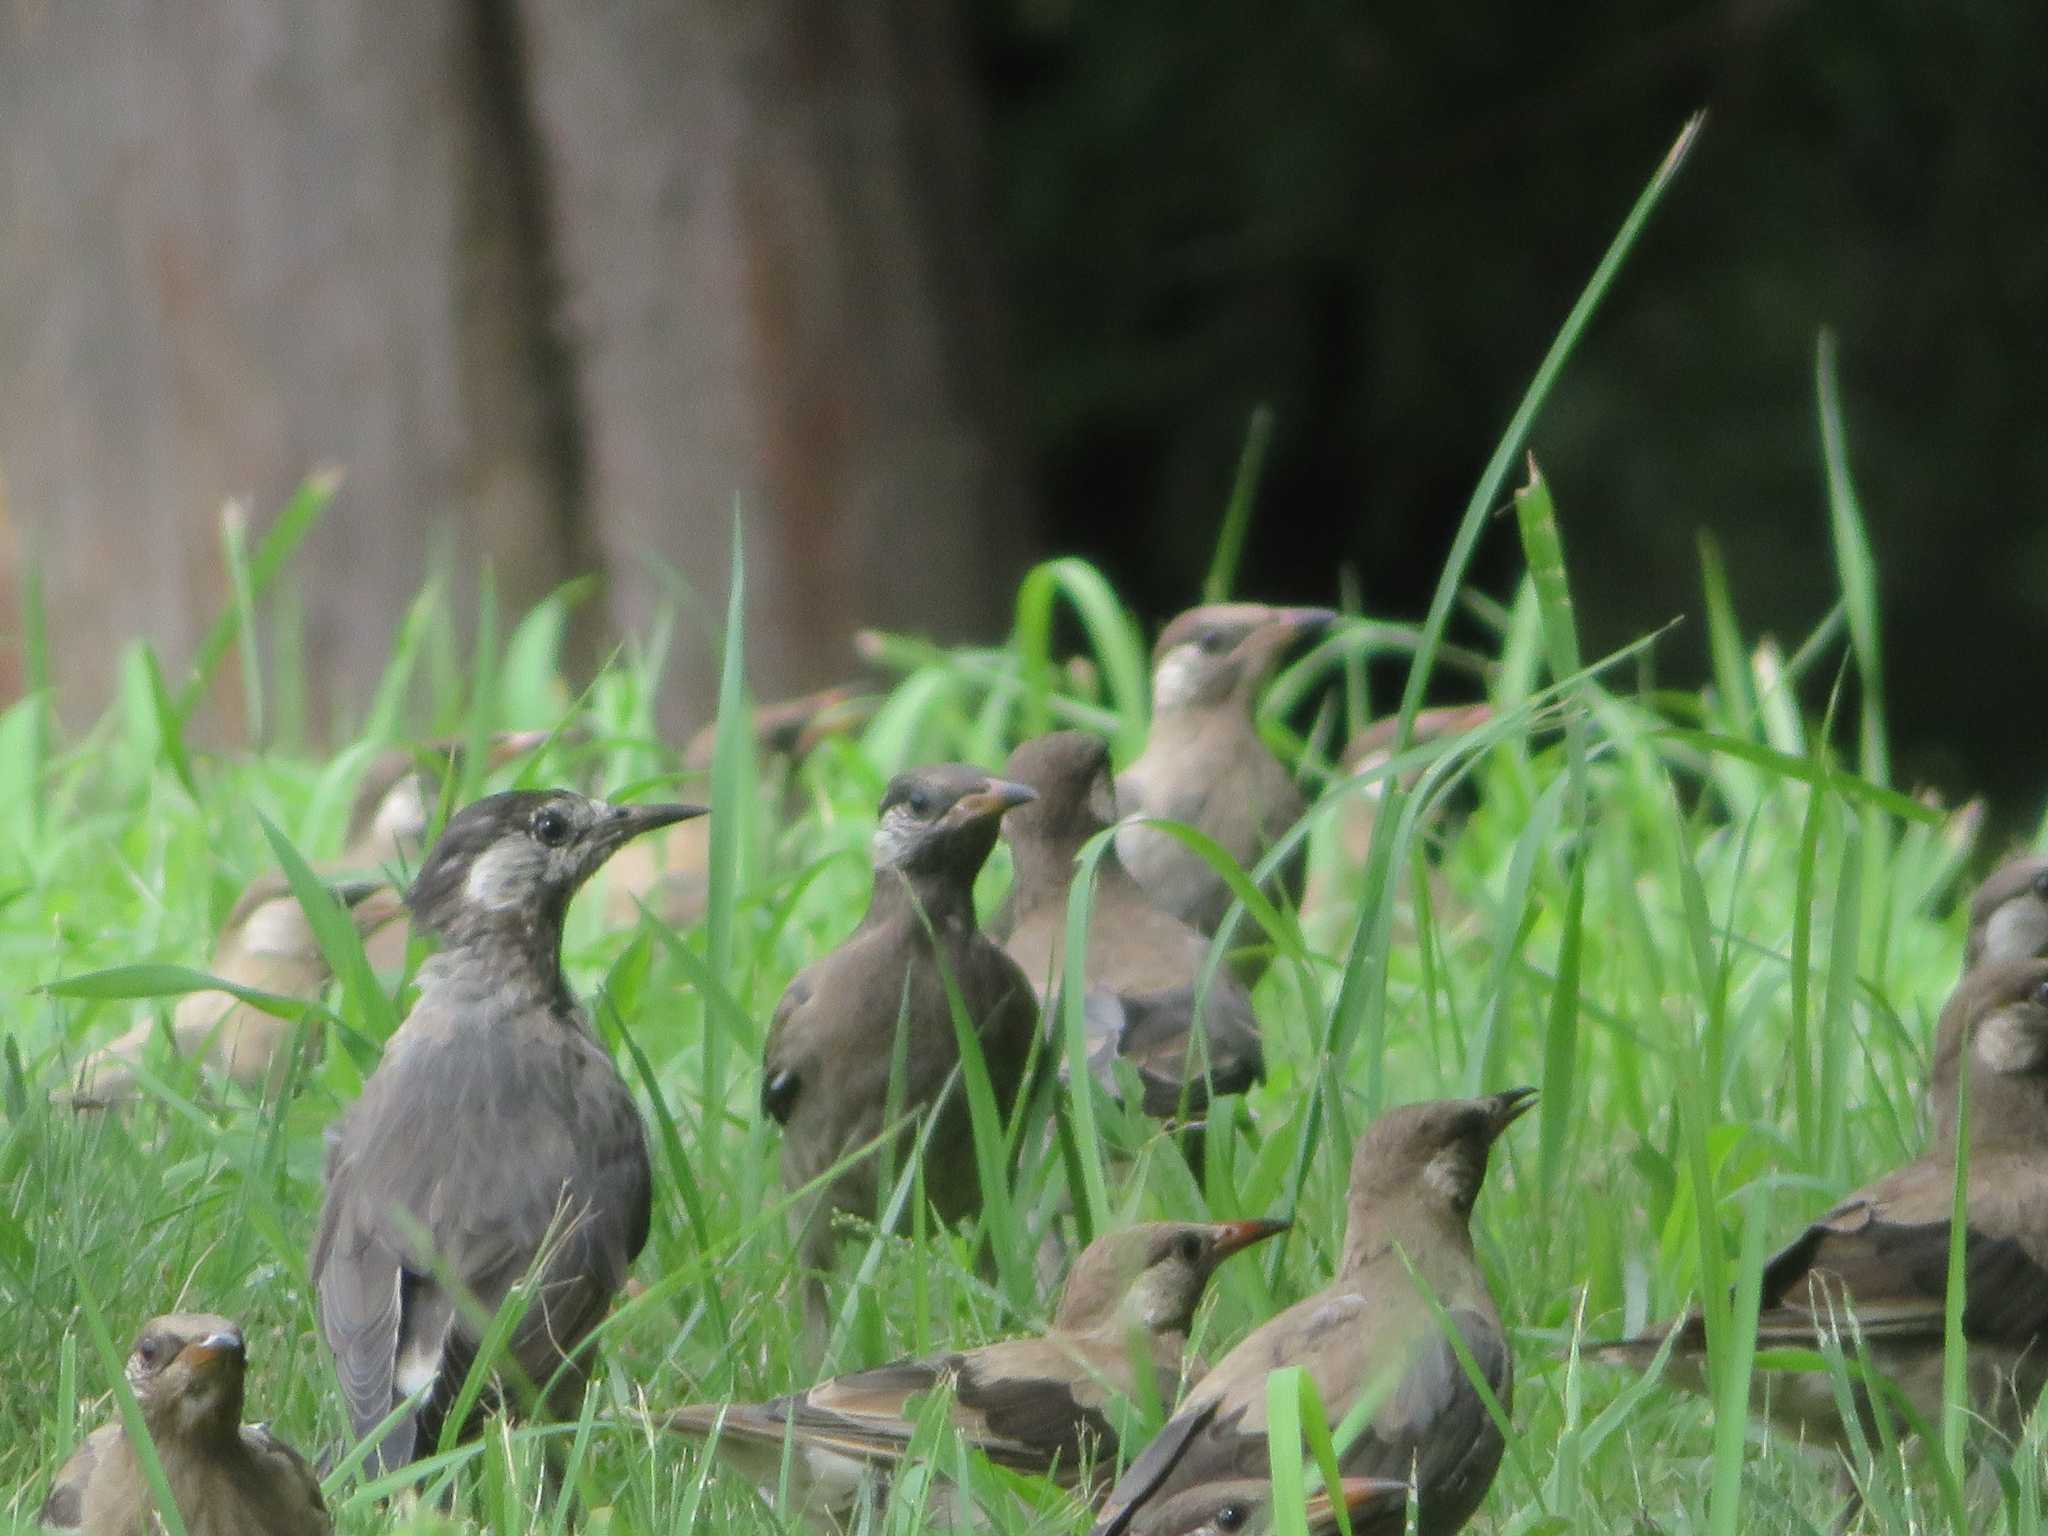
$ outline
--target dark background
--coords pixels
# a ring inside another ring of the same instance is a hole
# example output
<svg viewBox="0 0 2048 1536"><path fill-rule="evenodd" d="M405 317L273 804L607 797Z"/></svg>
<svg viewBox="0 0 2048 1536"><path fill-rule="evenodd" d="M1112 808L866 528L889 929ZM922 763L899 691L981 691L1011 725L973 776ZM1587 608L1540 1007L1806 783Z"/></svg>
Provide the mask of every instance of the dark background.
<svg viewBox="0 0 2048 1536"><path fill-rule="evenodd" d="M2048 19L2041 4L1649 4L999 3L625 0L577 21L544 0L336 1L285 25L263 0L8 7L0 23L0 559L43 573L67 714L90 719L132 634L177 666L223 601L218 509L240 495L259 528L312 465L345 465L346 488L301 560L304 643L316 703L346 732L435 549L452 550L459 599L487 563L513 606L586 569L609 577L578 638L587 657L644 626L680 571L716 625L736 497L748 532L751 673L765 693L836 679L861 623L994 639L1028 560L1070 550L1097 560L1152 623L1195 594L1253 407L1269 403L1277 424L1241 590L1328 601L1348 563L1376 614L1420 616L1473 483L1567 309L1685 118L1705 107L1707 127L1550 401L1530 444L1555 490L1589 655L1688 614L1658 651L1661 682L1704 678L1698 536L1719 539L1745 632L1797 643L1836 599L1814 398L1815 337L1836 331L1850 450L1878 565L1898 781L1990 797L2001 829L2032 825L2044 797L2033 711L2048 642L2048 457L2040 429L2048 315L2048 150L2039 83ZM669 672L679 735L707 708L712 651L702 639ZM1521 570L1511 518L1483 540L1473 580L1504 597ZM20 616L5 599L0 684L21 684ZM247 727L227 678L209 728L231 740Z"/></svg>
<svg viewBox="0 0 2048 1536"><path fill-rule="evenodd" d="M2048 118L2031 64L2048 52L2048 7L1738 3L1345 7L1285 0L1270 5L1016 6L984 18L976 57L991 103L1001 219L1036 476L1055 542L1100 558L1153 616L1170 612L1200 580L1213 527L1254 401L1279 413L1246 587L1326 600L1337 563L1353 564L1374 610L1419 616L1483 463L1578 291L1686 114L1707 107L1706 129L1551 399L1531 442L1557 497L1589 655L1684 613L1693 620L1659 645L1659 676L1675 683L1705 676L1697 536L1719 539L1745 629L1796 644L1837 596L1815 409L1814 348L1821 326L1836 330L1851 458L1880 568L1889 700L1900 782L1992 796L2002 820L2037 815L2044 790L2034 698L2048 668L2048 460L2041 431L2048 322ZM1511 518L1481 545L1477 581L1502 593L1520 572Z"/></svg>

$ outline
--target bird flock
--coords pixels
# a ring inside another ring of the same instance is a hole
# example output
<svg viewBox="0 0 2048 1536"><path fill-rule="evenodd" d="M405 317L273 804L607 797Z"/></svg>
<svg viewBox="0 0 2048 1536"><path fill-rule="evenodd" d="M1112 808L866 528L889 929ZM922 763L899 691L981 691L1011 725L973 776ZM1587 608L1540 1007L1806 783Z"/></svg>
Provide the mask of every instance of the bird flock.
<svg viewBox="0 0 2048 1536"><path fill-rule="evenodd" d="M821 1352L830 1326L827 1285L847 1222L873 1221L906 1157L933 1219L955 1223L981 1212L992 1171L976 1158L974 1090L1029 1138L1037 1109L1097 1090L1159 1122L1199 1179L1204 1116L1263 1077L1255 948L1227 946L1236 892L1175 821L1252 870L1306 812L1293 776L1254 729L1253 703L1291 649L1336 621L1328 610L1219 603L1168 624L1153 654L1154 721L1143 753L1119 776L1100 737L1068 730L1022 742L997 774L955 762L899 774L876 807L869 905L853 932L795 976L772 1013L759 1069L759 1112L778 1127L808 1341ZM704 806L605 802L570 789L501 791L459 808L425 849L436 794L419 759L400 757L365 776L344 868L418 864L403 897L386 879L336 879L332 889L379 971L399 970L414 934L431 944L412 1003L356 1101L328 1132L324 1198L309 1268L339 1399L367 1472L394 1472L495 1416L576 1419L594 1368L592 1340L647 1239L656 1182L639 1108L560 970L563 918L579 887L611 860L619 916L685 923L703 910ZM787 1511L827 1530L851 1527L914 1462L933 1393L956 1433L993 1464L1073 1490L1095 1510L1094 1535L1262 1532L1275 1520L1268 1391L1274 1371L1300 1367L1332 1422L1353 1425L1336 1482L1306 1496L1309 1531L1451 1533L1466 1525L1493 1483L1513 1409L1514 1354L1468 1227L1494 1145L1536 1101L1532 1088L1402 1105L1385 1111L1356 1141L1340 1253L1327 1287L1277 1312L1207 1367L1187 1349L1195 1313L1218 1265L1288 1229L1285 1219L1150 1222L1103 1233L1070 1257L1048 1233L1040 1266L1066 1270L1047 1330L834 1375L765 1402L705 1402L647 1410L637 1429L698 1442ZM1971 1410L1986 1430L2014 1434L2048 1378L2048 859L2018 859L1991 876L1973 901L1964 973L1939 1022L1927 1092L1932 1130L1922 1156L1834 1206L1763 1265L1757 1345L1821 1351L1850 1338L1926 1425L1940 1422L1953 1222L1959 1208ZM245 1340L228 1318L177 1312L143 1326L125 1372L165 1486L193 1536L331 1531L318 1479L304 1458L245 1415ZM170 1048L259 1093L284 1090L291 1032L243 993L315 998L330 978L308 916L281 876L256 882L230 914L212 969L239 990L192 993L176 1009ZM100 1428L57 1474L40 1516L45 1526L116 1536L156 1529L157 1482L121 1421ZM1815 1445L1839 1444L1893 1400L1863 1377L1845 1398L1826 1372L1757 1374L1753 1407ZM1590 1352L1707 1391L1707 1320L1697 1313ZM60 1094L82 1110L131 1100L156 1031L143 1027L83 1059ZM836 694L756 716L763 743L799 752L848 702ZM999 837L1011 849L1012 889L985 926L972 890ZM1456 735L1485 723L1482 708L1425 712L1417 734ZM1092 888L1084 943L1069 963L1071 889L1085 868ZM1306 870L1298 858L1275 866L1268 893L1299 904ZM1369 731L1346 756L1352 770L1386 760L1388 733ZM1133 1444L1131 1403L1170 1408L1159 1432ZM490 744L493 764L529 753L542 738L509 735ZM1081 1054L1067 1046L1068 988L1080 991ZM487 1390L463 1390L481 1358Z"/></svg>

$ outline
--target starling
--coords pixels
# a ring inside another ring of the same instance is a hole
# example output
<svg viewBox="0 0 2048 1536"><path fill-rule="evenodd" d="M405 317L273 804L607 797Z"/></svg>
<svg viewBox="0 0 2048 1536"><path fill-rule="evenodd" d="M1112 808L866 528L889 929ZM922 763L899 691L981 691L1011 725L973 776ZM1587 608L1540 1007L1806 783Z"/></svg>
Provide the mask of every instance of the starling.
<svg viewBox="0 0 2048 1536"><path fill-rule="evenodd" d="M1274 1527L1273 1491L1270 1482L1257 1479L1237 1479L1200 1485L1146 1507L1128 1526L1131 1536L1266 1536ZM1404 1516L1408 1491L1406 1483L1383 1478L1345 1478L1334 1497L1328 1488L1319 1488L1305 1497L1304 1512L1308 1536L1339 1536L1338 1504L1347 1511L1353 1532L1378 1529L1395 1530Z"/></svg>
<svg viewBox="0 0 2048 1536"><path fill-rule="evenodd" d="M1346 1475L1414 1479L1422 1536L1448 1536L1462 1527L1483 1500L1503 1452L1502 1437L1438 1321L1432 1300L1455 1328L1504 1410L1511 1408L1512 1361L1497 1310L1474 1256L1468 1223L1496 1137L1532 1104L1535 1090L1524 1088L1477 1099L1427 1102L1389 1110L1360 1139L1351 1168L1348 1227L1337 1274L1329 1287L1281 1312L1231 1350L1187 1397L1176 1415L1131 1465L1100 1511L1095 1536L1126 1532L1139 1516L1189 1489L1219 1480L1263 1476L1268 1472L1267 1377L1275 1369L1299 1365L1314 1382L1333 1425L1373 1393L1387 1394L1339 1461ZM1363 1527L1373 1533L1401 1531L1403 1516L1394 1510Z"/></svg>
<svg viewBox="0 0 2048 1536"><path fill-rule="evenodd" d="M304 912L279 874L253 881L226 919L210 963L212 975L241 987L299 1001L318 1001L331 979L329 966ZM293 1037L293 1024L220 990L188 992L172 1010L171 1039L178 1056L200 1059L210 1071L257 1092L273 1095L282 1088L292 1058L283 1048ZM77 1108L109 1106L138 1096L133 1064L144 1060L159 1032L154 1018L147 1018L84 1060L73 1075L73 1088L61 1095ZM394 922L403 925L403 909L395 892L381 881L351 881L333 887L365 942Z"/></svg>
<svg viewBox="0 0 2048 1536"><path fill-rule="evenodd" d="M334 1529L314 1473L300 1455L260 1424L243 1424L246 1354L242 1332L225 1317L171 1313L143 1328L124 1371L185 1528L193 1536L326 1536ZM46 1528L84 1532L86 1536L142 1536L162 1529L152 1488L119 1421L97 1429L61 1469L37 1519Z"/></svg>
<svg viewBox="0 0 2048 1536"><path fill-rule="evenodd" d="M1241 604L1210 604L1182 613L1162 631L1154 651L1153 718L1144 751L1116 781L1117 802L1122 814L1178 820L1197 828L1224 847L1248 872L1301 817L1307 806L1290 773L1259 736L1252 715L1257 698L1292 644L1321 631L1338 617L1332 610ZM1204 860L1167 832L1135 823L1118 829L1117 849L1126 868L1155 903L1207 935L1215 935L1233 900L1229 887ZM1280 885L1292 902L1300 902L1306 854L1298 852L1280 873Z"/></svg>
<svg viewBox="0 0 2048 1536"><path fill-rule="evenodd" d="M757 1405L708 1404L680 1409L663 1421L668 1429L715 1441L719 1454L770 1496L779 1484L785 1444L791 1445L792 1502L841 1523L858 1508L865 1490L881 1495L890 1473L909 1459L920 1416L916 1404L935 1389L951 1391L950 1422L960 1435L997 1465L1053 1479L1062 1486L1101 1488L1095 1472L1112 1468L1118 1452L1114 1410L1143 1391L1133 1374L1135 1338L1155 1368L1150 1390L1171 1404L1183 1381L1187 1335L1210 1274L1227 1257L1286 1228L1284 1221L1240 1221L1219 1223L1160 1222L1138 1225L1099 1237L1075 1260L1049 1331L835 1377L799 1393Z"/></svg>
<svg viewBox="0 0 2048 1536"><path fill-rule="evenodd" d="M948 980L978 1040L999 1110L1007 1117L1022 1088L1039 1018L1031 987L1016 965L978 930L973 899L974 880L993 846L1001 817L1033 798L1029 789L953 763L899 775L886 787L872 844L874 879L867 912L847 940L793 978L774 1011L764 1048L761 1100L764 1112L783 1127L781 1163L786 1187L801 1191L884 1133L893 1090L899 1114L937 1113L924 1148L924 1192L941 1219L954 1220L980 1210L982 1195L967 1096L956 1080L961 1061ZM826 1320L821 1277L833 1253L832 1212L872 1218L881 1196L876 1157L867 1155L837 1173L797 1209L798 1254L807 1272L807 1314L817 1343Z"/></svg>
<svg viewBox="0 0 2048 1536"><path fill-rule="evenodd" d="M650 1171L642 1122L621 1076L567 988L558 957L568 901L613 851L635 836L703 812L689 805L612 805L560 790L500 792L453 815L406 898L414 923L442 945L420 970L418 997L356 1104L329 1135L326 1196L311 1262L320 1318L358 1439L413 1393L424 1395L380 1444L374 1464L389 1470L431 1450L479 1347L481 1328L531 1270L535 1280L531 1303L506 1344L506 1359L558 1415L574 1410L590 1367L576 1349L606 1310L649 1231ZM459 1298L473 1298L486 1316L480 1320Z"/></svg>
<svg viewBox="0 0 2048 1536"><path fill-rule="evenodd" d="M1965 957L1965 969L2048 954L2048 857L2026 856L2010 860L1987 879L1972 899Z"/></svg>
<svg viewBox="0 0 2048 1536"><path fill-rule="evenodd" d="M1242 984L1225 968L1201 984L1211 945L1203 935L1154 903L1124 869L1116 845L1104 848L1098 864L1085 960L1089 1070L1113 1092L1119 1059L1137 1072L1147 1115L1200 1114L1213 1094L1241 1092L1263 1075L1263 1058L1256 1015ZM1025 742L1010 756L1005 775L1037 790L1036 802L1008 819L1004 831L1014 856L1013 925L1006 948L1048 1002L1061 983L1069 893L1079 852L1089 839L1112 824L1116 808L1106 742L1084 732L1060 732ZM1048 1008L1048 1029L1057 1032L1057 1014Z"/></svg>
<svg viewBox="0 0 2048 1536"><path fill-rule="evenodd" d="M1833 1334L1853 1360L1862 1346L1928 1425L1940 1423L1946 1294L1956 1172L1958 1079L1968 1073L1970 1127L1963 1284L1971 1405L1979 1420L2012 1432L2048 1383L2048 960L1984 964L1970 975L1947 1012L1934 1066L1935 1130L1925 1154L1842 1200L1767 1262L1761 1274L1758 1346L1816 1351ZM1847 1447L1854 1443L1842 1421L1830 1372L1758 1372L1753 1382L1753 1407L1806 1441ZM1614 1364L1648 1365L1674 1332L1668 1375L1682 1387L1706 1391L1705 1323L1697 1313L1634 1338L1592 1347L1591 1353ZM1859 1384L1852 1396L1870 1434L1871 1401Z"/></svg>

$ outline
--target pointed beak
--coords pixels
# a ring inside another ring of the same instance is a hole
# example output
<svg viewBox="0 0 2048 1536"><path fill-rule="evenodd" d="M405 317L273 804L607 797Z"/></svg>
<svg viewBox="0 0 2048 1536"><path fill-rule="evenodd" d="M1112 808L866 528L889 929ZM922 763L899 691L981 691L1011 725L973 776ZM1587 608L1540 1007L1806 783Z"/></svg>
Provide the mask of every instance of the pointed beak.
<svg viewBox="0 0 2048 1536"><path fill-rule="evenodd" d="M1268 616L1261 620L1244 643L1249 653L1259 660L1261 670L1276 666L1280 657L1298 643L1319 635L1340 617L1336 610L1312 607L1292 607L1270 609Z"/></svg>
<svg viewBox="0 0 2048 1536"><path fill-rule="evenodd" d="M1341 617L1337 610L1321 607L1293 607L1277 610L1271 623L1283 627L1290 639L1306 639L1319 636Z"/></svg>
<svg viewBox="0 0 2048 1536"><path fill-rule="evenodd" d="M1001 815L1038 798L1037 791L1023 784L992 778L984 789L962 796L953 806L950 817L957 825Z"/></svg>
<svg viewBox="0 0 2048 1536"><path fill-rule="evenodd" d="M189 1368L195 1370L211 1369L221 1361L230 1360L238 1363L242 1360L245 1346L242 1334L237 1330L222 1330L188 1345L180 1352L179 1360Z"/></svg>
<svg viewBox="0 0 2048 1536"><path fill-rule="evenodd" d="M1382 1515L1405 1509L1408 1491L1407 1484L1391 1479L1368 1477L1346 1477L1339 1483L1334 1497L1330 1487L1321 1488L1307 1496L1304 1510L1310 1531L1333 1531L1337 1528L1335 1509L1340 1498L1355 1531L1360 1521L1375 1520Z"/></svg>
<svg viewBox="0 0 2048 1536"><path fill-rule="evenodd" d="M1290 1229L1292 1221L1281 1219L1249 1219L1215 1224L1217 1232L1216 1256L1219 1261L1258 1243Z"/></svg>
<svg viewBox="0 0 2048 1536"><path fill-rule="evenodd" d="M1525 1113L1535 1106L1539 1090L1529 1086L1523 1086L1494 1095L1489 1103L1492 1123L1492 1136L1496 1138Z"/></svg>
<svg viewBox="0 0 2048 1536"><path fill-rule="evenodd" d="M650 803L612 806L609 817L599 825L598 832L606 849L615 848L648 832L708 814L710 807L691 803Z"/></svg>

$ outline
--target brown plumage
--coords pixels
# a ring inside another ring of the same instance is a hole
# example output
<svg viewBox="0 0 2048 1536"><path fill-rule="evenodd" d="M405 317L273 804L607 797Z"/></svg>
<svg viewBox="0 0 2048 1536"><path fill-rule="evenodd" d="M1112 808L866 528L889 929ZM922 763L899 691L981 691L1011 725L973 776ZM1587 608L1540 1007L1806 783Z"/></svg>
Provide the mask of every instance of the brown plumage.
<svg viewBox="0 0 2048 1536"><path fill-rule="evenodd" d="M1987 878L1972 899L1964 969L2048 955L2048 857L2030 855L2010 860Z"/></svg>
<svg viewBox="0 0 2048 1536"><path fill-rule="evenodd" d="M1320 631L1338 616L1330 610L1230 603L1206 605L1182 613L1164 629L1154 649L1153 718L1144 751L1116 781L1117 804L1123 815L1169 818L1195 826L1229 851L1248 872L1307 809L1290 771L1273 754L1256 730L1253 713L1257 698L1292 645ZM1229 889L1206 862L1166 831L1130 824L1117 831L1118 852L1126 868L1155 903L1205 934L1215 934L1233 900ZM1296 903L1301 897L1305 857L1296 855L1279 874L1278 886ZM1249 942L1256 934L1241 929L1238 939Z"/></svg>
<svg viewBox="0 0 2048 1536"><path fill-rule="evenodd" d="M783 1127L781 1168L787 1188L799 1191L884 1133L901 1028L900 1114L936 1112L924 1153L925 1194L941 1219L954 1220L979 1210L982 1195L947 978L949 974L978 1040L998 1106L1007 1116L1021 1090L1039 1016L1031 989L1013 961L978 931L972 883L992 848L1000 818L1031 798L1031 791L962 764L924 768L893 779L882 799L873 843L874 879L868 910L846 941L794 977L777 1005L763 1049L762 1106ZM860 1158L799 1207L795 1219L814 1343L825 1322L822 1280L834 1250L833 1212L873 1218L881 1196L877 1155Z"/></svg>
<svg viewBox="0 0 2048 1536"><path fill-rule="evenodd" d="M1052 1478L1063 1486L1083 1486L1117 1458L1117 1408L1146 1391L1133 1376L1133 1339L1141 1339L1154 1371L1149 1390L1169 1405L1181 1388L1188 1329L1209 1277L1225 1258L1286 1228L1285 1222L1243 1221L1220 1223L1157 1222L1105 1234L1085 1249L1073 1266L1048 1331L834 1377L805 1391L757 1405L708 1404L680 1409L661 1422L671 1430L715 1440L721 1455L769 1495L779 1482L785 1444L791 1445L792 1500L815 1517L843 1521L909 1457L923 1395L943 1388L951 1393L950 1422L959 1434L1000 1466Z"/></svg>
<svg viewBox="0 0 2048 1536"><path fill-rule="evenodd" d="M1153 903L1124 868L1113 842L1098 863L1085 962L1089 1068L1112 1092L1119 1058L1139 1075L1147 1114L1201 1113L1213 1093L1242 1092L1264 1073L1257 1018L1244 987L1226 967L1216 971L1202 997L1198 983L1207 965L1210 943L1199 931ZM1048 1006L1048 1026L1057 1042L1058 1020L1049 1003L1061 987L1068 899L1078 854L1089 839L1112 824L1116 808L1106 742L1083 732L1060 732L1025 742L1012 754L1004 773L1038 791L1038 801L1006 820L1004 833L1014 855L1013 920L1006 947Z"/></svg>
<svg viewBox="0 0 2048 1536"><path fill-rule="evenodd" d="M1276 1524L1272 1485L1261 1479L1235 1479L1204 1484L1146 1506L1127 1526L1131 1536L1267 1536ZM1405 1512L1408 1490L1406 1483L1384 1478L1345 1478L1335 1491L1322 1487L1305 1496L1303 1511L1309 1536L1337 1536L1339 1503L1348 1513L1352 1530L1396 1529Z"/></svg>
<svg viewBox="0 0 2048 1536"><path fill-rule="evenodd" d="M302 1457L263 1426L242 1424L246 1365L243 1335L231 1321L217 1316L180 1313L157 1318L142 1329L124 1372L189 1536L326 1536L333 1528L316 1478ZM96 1430L60 1470L37 1518L47 1528L82 1532L86 1536L141 1536L160 1529L156 1500L124 1429L118 1421Z"/></svg>
<svg viewBox="0 0 2048 1536"><path fill-rule="evenodd" d="M604 1314L647 1236L652 1182L641 1120L623 1079L569 992L558 962L563 918L572 895L615 849L634 836L702 812L692 805L611 806L565 790L504 792L476 802L452 816L407 897L414 921L442 947L419 971L420 994L358 1100L329 1135L325 1202L310 1266L322 1322L354 1433L362 1438L408 1395L425 1394L374 1452L371 1468L400 1466L434 1449L451 1402L473 1362L485 1328L457 1299L465 1291L490 1315L531 1271L537 1278L530 1304L506 1344L512 1406L547 1388L546 1409L560 1415L578 1403L590 1362L576 1350Z"/></svg>
<svg viewBox="0 0 2048 1536"><path fill-rule="evenodd" d="M1924 1155L1842 1200L1766 1264L1762 1274L1758 1347L1815 1350L1834 1332L1854 1360L1859 1336L1875 1361L1929 1424L1939 1423L1946 1287L1956 1156L1955 1082L1968 1071L1970 1124L1963 1327L1969 1346L1969 1399L1980 1418L2010 1432L2048 1382L2048 960L1986 965L1966 978L1938 1046L1934 1083L1947 1097ZM1828 1373L1758 1372L1753 1385L1752 1406L1803 1439L1825 1444L1849 1444ZM1635 1338L1593 1347L1595 1355L1615 1363L1647 1365L1675 1331L1668 1376L1692 1390L1705 1391L1705 1325L1698 1313ZM1859 1386L1854 1393L1859 1412L1868 1420L1870 1402Z"/></svg>
<svg viewBox="0 0 2048 1536"><path fill-rule="evenodd" d="M226 919L210 963L211 974L241 987L299 1001L318 1001L332 977L329 966L302 908L279 874L253 881ZM201 1060L209 1071L254 1091L272 1095L281 1089L292 1060L284 1047L293 1037L294 1025L222 991L206 990L185 994L174 1007L169 1035L176 1055ZM103 1107L135 1098L139 1090L133 1066L145 1059L161 1032L154 1018L146 1018L80 1063L72 1078L73 1086L59 1095L77 1107ZM403 927L403 907L395 891L378 881L354 881L333 887L365 943L394 922Z"/></svg>
<svg viewBox="0 0 2048 1536"><path fill-rule="evenodd" d="M1501 1456L1504 1441L1410 1272L1410 1265L1457 1331L1505 1411L1512 1402L1512 1362L1499 1315L1474 1257L1468 1222L1496 1137L1533 1103L1534 1090L1519 1089L1479 1099L1427 1102L1387 1111L1360 1139L1351 1169L1348 1226L1338 1270L1330 1286L1282 1311L1229 1352L1191 1393L1158 1437L1134 1460L1099 1513L1096 1536L1129 1531L1138 1516L1189 1489L1226 1479L1264 1476L1268 1472L1267 1376L1278 1367L1300 1366L1315 1383L1332 1425L1372 1393L1387 1394L1340 1461L1346 1475L1415 1479L1422 1536L1444 1536L1461 1528L1484 1498ZM1393 1511L1364 1527L1374 1533L1400 1531L1401 1516Z"/></svg>

